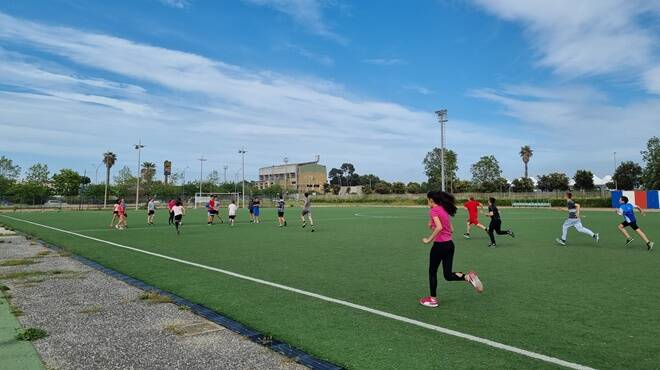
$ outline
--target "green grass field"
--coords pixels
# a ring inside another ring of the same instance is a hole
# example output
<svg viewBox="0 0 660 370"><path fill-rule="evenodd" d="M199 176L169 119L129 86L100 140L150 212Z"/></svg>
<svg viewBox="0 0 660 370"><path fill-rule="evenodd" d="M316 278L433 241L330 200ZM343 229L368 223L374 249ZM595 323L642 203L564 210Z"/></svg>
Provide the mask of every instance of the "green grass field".
<svg viewBox="0 0 660 370"><path fill-rule="evenodd" d="M50 212L12 213L6 215L225 270L312 292L595 368L660 368L660 259L656 252L649 253L639 238L628 248L616 227L621 218L612 212L584 212L583 224L602 235L598 246L587 236L570 230L567 247L555 246L554 241L560 234L565 211L502 209L503 227L515 230L516 239L500 235L497 249L489 249L487 236L474 230L472 240L463 240L465 212L454 218L456 250L454 269L458 271L477 270L485 284L485 292L479 296L467 283L440 280L438 292L441 305L436 309L423 308L416 301L428 293L427 270L429 246L421 244L420 239L428 234L426 208L315 208L316 233L300 228L299 209L288 209L289 228L277 228L274 209L263 209L263 224L246 224L247 216L241 213L237 227L224 225L206 226L203 210L189 211L180 236L167 223L166 211L157 212L156 226L146 227L144 211L128 213L129 228L122 231L107 228L110 212ZM487 368L551 368L555 365L363 311L200 268L133 251L0 216L0 223L37 236L119 271L213 309L319 357L350 368L362 369ZM640 217L639 224L652 239L660 240L660 212Z"/></svg>

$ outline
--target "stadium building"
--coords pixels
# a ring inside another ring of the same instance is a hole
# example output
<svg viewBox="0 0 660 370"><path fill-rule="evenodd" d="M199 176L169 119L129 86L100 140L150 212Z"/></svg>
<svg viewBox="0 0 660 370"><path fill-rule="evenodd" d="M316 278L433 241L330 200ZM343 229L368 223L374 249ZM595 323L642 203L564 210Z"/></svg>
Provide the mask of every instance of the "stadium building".
<svg viewBox="0 0 660 370"><path fill-rule="evenodd" d="M265 167L259 169L259 180L256 185L260 189L265 189L278 183L286 192L291 193L295 192L300 193L307 192L324 193L324 184L326 184L327 176L326 166L319 164L318 155L316 161L310 162L276 165Z"/></svg>

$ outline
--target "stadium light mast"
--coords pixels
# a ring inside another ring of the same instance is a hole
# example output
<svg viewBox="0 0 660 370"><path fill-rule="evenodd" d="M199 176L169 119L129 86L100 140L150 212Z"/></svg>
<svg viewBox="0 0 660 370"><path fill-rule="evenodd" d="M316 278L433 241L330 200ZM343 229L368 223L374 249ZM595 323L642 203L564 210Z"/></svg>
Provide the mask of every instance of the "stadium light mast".
<svg viewBox="0 0 660 370"><path fill-rule="evenodd" d="M198 159L200 162L200 178L199 191L199 195L201 198L202 190L202 183L203 177L202 179L203 173L203 162L208 161L202 156Z"/></svg>
<svg viewBox="0 0 660 370"><path fill-rule="evenodd" d="M614 182L615 186L615 190L618 190L618 185L616 180L615 180L614 176L616 172L617 165L616 154L616 150L613 154L614 162L614 170L612 175L612 179Z"/></svg>
<svg viewBox="0 0 660 370"><path fill-rule="evenodd" d="M224 165L223 167L224 173L224 182L226 185L227 181L227 175L228 165Z"/></svg>
<svg viewBox="0 0 660 370"><path fill-rule="evenodd" d="M445 174L445 124L448 120L447 119L447 109L443 109L435 112L438 117L439 122L441 127L441 191L445 191L446 187Z"/></svg>
<svg viewBox="0 0 660 370"><path fill-rule="evenodd" d="M242 157L242 204L243 202L242 207L245 208L245 175L244 171L245 161L245 154L247 153L245 149L241 148L238 152Z"/></svg>
<svg viewBox="0 0 660 370"><path fill-rule="evenodd" d="M141 155L141 149L145 147L145 145L141 144L141 139L139 139L139 143L138 144L134 144L134 148L138 151L137 172L136 196L135 205L135 210L138 210L139 200L140 181L141 179L140 167Z"/></svg>
<svg viewBox="0 0 660 370"><path fill-rule="evenodd" d="M288 157L284 156L283 161L285 165L285 173L284 192L284 193L285 198L288 192L288 173L289 175L288 165L289 161Z"/></svg>

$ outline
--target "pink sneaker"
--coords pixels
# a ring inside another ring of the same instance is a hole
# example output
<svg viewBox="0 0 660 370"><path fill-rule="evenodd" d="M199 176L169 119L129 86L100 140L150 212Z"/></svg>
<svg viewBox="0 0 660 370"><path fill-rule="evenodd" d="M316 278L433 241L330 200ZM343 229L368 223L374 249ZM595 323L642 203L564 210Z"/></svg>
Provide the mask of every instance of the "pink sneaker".
<svg viewBox="0 0 660 370"><path fill-rule="evenodd" d="M421 305L428 307L438 307L438 302L437 298L429 296L428 296L420 299L419 302Z"/></svg>
<svg viewBox="0 0 660 370"><path fill-rule="evenodd" d="M477 274L473 271L470 271L466 276L466 281L470 283L475 289L478 293L482 293L484 289L482 283Z"/></svg>

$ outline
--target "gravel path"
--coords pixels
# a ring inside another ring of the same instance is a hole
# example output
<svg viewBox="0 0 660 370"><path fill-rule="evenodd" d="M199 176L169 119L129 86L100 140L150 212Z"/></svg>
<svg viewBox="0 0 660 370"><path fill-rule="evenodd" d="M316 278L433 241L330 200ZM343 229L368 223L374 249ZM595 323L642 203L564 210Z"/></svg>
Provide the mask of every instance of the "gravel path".
<svg viewBox="0 0 660 370"><path fill-rule="evenodd" d="M0 267L0 280L11 289L12 303L24 312L19 318L24 327L37 327L47 330L49 337L33 342L46 367L50 369L293 369L304 369L304 367L239 335L169 303L158 303L159 296L143 299L144 292L44 247L19 236L0 236L0 264L9 260L22 260L32 264ZM7 278L7 274L17 272L31 273L27 276Z"/></svg>

